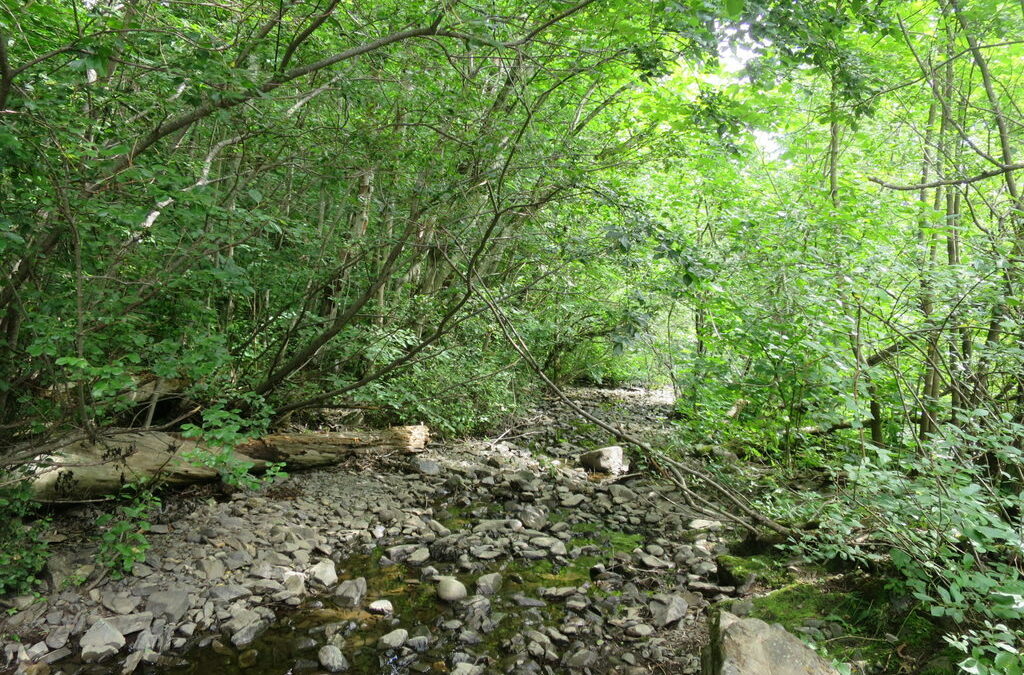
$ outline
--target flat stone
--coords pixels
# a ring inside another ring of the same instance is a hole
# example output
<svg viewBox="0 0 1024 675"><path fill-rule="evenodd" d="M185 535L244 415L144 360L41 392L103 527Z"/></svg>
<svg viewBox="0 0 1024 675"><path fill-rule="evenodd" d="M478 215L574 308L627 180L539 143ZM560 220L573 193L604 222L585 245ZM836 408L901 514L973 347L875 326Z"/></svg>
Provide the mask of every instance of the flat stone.
<svg viewBox="0 0 1024 675"><path fill-rule="evenodd" d="M566 659L565 666L572 668L584 668L592 666L599 660L599 654L592 650L584 648L576 652Z"/></svg>
<svg viewBox="0 0 1024 675"><path fill-rule="evenodd" d="M150 612L141 612L139 613L131 614L108 618L107 622L124 635L128 635L142 631L150 627L154 615Z"/></svg>
<svg viewBox="0 0 1024 675"><path fill-rule="evenodd" d="M172 589L151 594L147 600L145 609L155 617L163 617L170 624L178 623L189 607L189 593L183 589Z"/></svg>
<svg viewBox="0 0 1024 675"><path fill-rule="evenodd" d="M410 554L407 559L406 562L411 565L421 565L430 559L430 550L426 547L419 547Z"/></svg>
<svg viewBox="0 0 1024 675"><path fill-rule="evenodd" d="M335 594L338 599L345 604L352 607L358 606L362 601L367 591L367 584L365 578L361 577L356 579L343 581L338 587Z"/></svg>
<svg viewBox="0 0 1024 675"><path fill-rule="evenodd" d="M330 559L324 559L309 569L309 574L312 579L323 586L329 587L335 584L338 578L334 561Z"/></svg>
<svg viewBox="0 0 1024 675"><path fill-rule="evenodd" d="M574 493L564 497L561 501L561 505L564 507L574 507L579 505L586 500L585 495Z"/></svg>
<svg viewBox="0 0 1024 675"><path fill-rule="evenodd" d="M688 528L692 530L701 530L716 531L722 529L723 525L720 521L703 519L694 519L689 522Z"/></svg>
<svg viewBox="0 0 1024 675"><path fill-rule="evenodd" d="M688 609L688 603L684 598L674 595L658 595L650 602L649 606L655 625L660 628L676 622L685 616Z"/></svg>
<svg viewBox="0 0 1024 675"><path fill-rule="evenodd" d="M207 580L218 580L222 579L226 571L224 563L220 559L212 558L205 558L199 561L198 566L200 571Z"/></svg>
<svg viewBox="0 0 1024 675"><path fill-rule="evenodd" d="M125 637L107 621L100 618L81 638L80 644L82 659L87 662L97 662L114 655L125 645Z"/></svg>
<svg viewBox="0 0 1024 675"><path fill-rule="evenodd" d="M101 594L101 604L109 610L118 614L129 614L135 610L141 602L141 598L122 593L112 593L108 591Z"/></svg>
<svg viewBox="0 0 1024 675"><path fill-rule="evenodd" d="M418 457L414 457L410 462L410 467L414 471L423 475L433 476L440 475L442 467L438 462Z"/></svg>
<svg viewBox="0 0 1024 675"><path fill-rule="evenodd" d="M437 587L437 594L440 599L447 602L455 602L464 599L469 594L464 584L453 577L441 577Z"/></svg>
<svg viewBox="0 0 1024 675"><path fill-rule="evenodd" d="M329 672L341 672L347 670L349 665L346 659L339 648L334 645L324 645L318 652L318 659L321 666Z"/></svg>
<svg viewBox="0 0 1024 675"><path fill-rule="evenodd" d="M231 602L240 598L250 597L253 593L250 589L244 586L236 584L228 584L226 585L220 585L212 587L209 591L209 597L216 602Z"/></svg>
<svg viewBox="0 0 1024 675"><path fill-rule="evenodd" d="M398 628L380 637L378 641L378 648L383 649L398 649L404 645L409 635L407 630L402 628Z"/></svg>
<svg viewBox="0 0 1024 675"><path fill-rule="evenodd" d="M502 586L503 580L500 573L485 574L479 577L476 582L476 592L481 595L492 595L498 592Z"/></svg>
<svg viewBox="0 0 1024 675"><path fill-rule="evenodd" d="M640 623L627 628L626 634L635 637L648 637L654 633L655 629L651 625Z"/></svg>

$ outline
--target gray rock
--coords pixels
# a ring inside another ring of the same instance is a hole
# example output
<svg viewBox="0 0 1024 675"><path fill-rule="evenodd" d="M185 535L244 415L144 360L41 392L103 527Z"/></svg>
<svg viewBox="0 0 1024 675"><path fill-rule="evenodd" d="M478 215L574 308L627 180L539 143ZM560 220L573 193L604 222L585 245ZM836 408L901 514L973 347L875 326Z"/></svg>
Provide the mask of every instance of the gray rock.
<svg viewBox="0 0 1024 675"><path fill-rule="evenodd" d="M584 668L592 666L596 663L599 657L598 653L592 650L584 648L576 652L566 659L565 665L571 668Z"/></svg>
<svg viewBox="0 0 1024 675"><path fill-rule="evenodd" d="M723 525L720 521L703 519L694 519L689 522L688 528L692 530L703 530L716 531L722 529Z"/></svg>
<svg viewBox="0 0 1024 675"><path fill-rule="evenodd" d="M244 586L236 584L228 584L215 586L209 590L209 597L216 602L230 602L240 598L251 597L252 591Z"/></svg>
<svg viewBox="0 0 1024 675"><path fill-rule="evenodd" d="M453 577L441 577L437 587L437 594L440 599L449 602L455 602L464 599L468 594L466 587L458 580Z"/></svg>
<svg viewBox="0 0 1024 675"><path fill-rule="evenodd" d="M329 587L336 583L338 578L334 561L330 559L324 559L309 569L309 574L314 581L326 587Z"/></svg>
<svg viewBox="0 0 1024 675"><path fill-rule="evenodd" d="M367 590L367 584L365 578L359 576L359 578L342 582L338 587L335 594L338 599L346 605L354 607L359 605L366 594Z"/></svg>
<svg viewBox="0 0 1024 675"><path fill-rule="evenodd" d="M182 588L153 593L147 600L145 609L155 617L161 617L166 618L169 624L177 623L189 608L189 601L188 592Z"/></svg>
<svg viewBox="0 0 1024 675"><path fill-rule="evenodd" d="M711 629L711 640L703 652L702 675L839 675L836 670L796 637L776 624L770 625L760 620L751 618L741 619L726 611L721 611L713 622Z"/></svg>
<svg viewBox="0 0 1024 675"><path fill-rule="evenodd" d="M378 641L378 648L383 649L397 649L403 646L408 638L408 631L402 628L398 628L380 637Z"/></svg>
<svg viewBox="0 0 1024 675"><path fill-rule="evenodd" d="M651 625L641 623L630 627L626 630L626 634L635 637L647 637L651 635L656 631Z"/></svg>
<svg viewBox="0 0 1024 675"><path fill-rule="evenodd" d="M320 648L318 655L318 659L321 666L326 670L333 673L348 670L349 664L339 648L334 645L327 645Z"/></svg>
<svg viewBox="0 0 1024 675"><path fill-rule="evenodd" d="M580 457L580 465L591 472L618 475L628 473L629 465L624 456L624 452L622 446L609 446L586 453Z"/></svg>
<svg viewBox="0 0 1024 675"><path fill-rule="evenodd" d="M484 574L476 580L476 592L481 595L493 595L499 591L503 582L501 574L497 573Z"/></svg>
<svg viewBox="0 0 1024 675"><path fill-rule="evenodd" d="M565 507L574 507L579 505L584 502L586 498L583 494L573 493L568 495L561 500L561 505Z"/></svg>
<svg viewBox="0 0 1024 675"><path fill-rule="evenodd" d="M429 560L430 556L430 550L426 547L418 547L407 558L406 562L411 565L421 565Z"/></svg>
<svg viewBox="0 0 1024 675"><path fill-rule="evenodd" d="M112 617L105 620L117 630L124 635L128 635L142 631L150 627L153 619L153 614L149 612L142 612L138 613Z"/></svg>
<svg viewBox="0 0 1024 675"><path fill-rule="evenodd" d="M548 513L543 508L532 505L524 505L519 514L519 518L525 527L529 529L538 530L542 529L548 522Z"/></svg>
<svg viewBox="0 0 1024 675"><path fill-rule="evenodd" d="M679 620L684 617L688 609L688 602L683 598L676 595L657 595L652 600L649 605L655 625L660 628L666 626Z"/></svg>
<svg viewBox="0 0 1024 675"><path fill-rule="evenodd" d="M368 604L367 611L372 614L385 615L389 615L393 613L393 605L389 600L381 599Z"/></svg>
<svg viewBox="0 0 1024 675"><path fill-rule="evenodd" d="M484 667L464 662L460 662L454 666L451 671L451 675L482 675L485 671Z"/></svg>
<svg viewBox="0 0 1024 675"><path fill-rule="evenodd" d="M125 645L125 637L107 621L100 618L81 638L80 644L82 659L87 662L97 662L114 655Z"/></svg>
<svg viewBox="0 0 1024 675"><path fill-rule="evenodd" d="M414 471L421 474L431 476L435 476L441 474L441 466L438 462L418 457L414 457L410 462L410 468Z"/></svg>
<svg viewBox="0 0 1024 675"><path fill-rule="evenodd" d="M101 598L101 604L109 610L118 614L129 614L136 609L141 602L141 598L128 595L124 593L115 593L108 591L102 593Z"/></svg>
<svg viewBox="0 0 1024 675"><path fill-rule="evenodd" d="M198 562L199 569L207 580L220 580L224 576L226 569L224 564L220 559L214 558L204 558Z"/></svg>

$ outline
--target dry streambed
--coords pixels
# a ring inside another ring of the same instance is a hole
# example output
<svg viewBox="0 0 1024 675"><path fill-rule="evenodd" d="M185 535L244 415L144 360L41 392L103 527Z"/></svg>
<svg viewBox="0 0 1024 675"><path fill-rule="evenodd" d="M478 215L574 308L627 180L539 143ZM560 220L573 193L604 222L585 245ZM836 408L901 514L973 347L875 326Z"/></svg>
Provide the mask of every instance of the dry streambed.
<svg viewBox="0 0 1024 675"><path fill-rule="evenodd" d="M506 441L441 446L414 458L362 460L296 475L262 493L235 495L224 500L184 500L154 528L153 547L129 577L114 582L92 563L93 550L71 538L49 564L50 594L6 619L2 663L23 673L282 673L291 672L430 673L699 672L699 650L706 637L704 610L709 603L735 595L737 588L719 585L715 557L725 552L722 524L685 509L673 488L639 476L621 478L589 472L576 464L581 450L595 447L585 437L571 437L558 414L547 413L506 435ZM619 391L590 402L595 408L622 405L641 423L658 415ZM94 516L87 510L67 518Z"/></svg>

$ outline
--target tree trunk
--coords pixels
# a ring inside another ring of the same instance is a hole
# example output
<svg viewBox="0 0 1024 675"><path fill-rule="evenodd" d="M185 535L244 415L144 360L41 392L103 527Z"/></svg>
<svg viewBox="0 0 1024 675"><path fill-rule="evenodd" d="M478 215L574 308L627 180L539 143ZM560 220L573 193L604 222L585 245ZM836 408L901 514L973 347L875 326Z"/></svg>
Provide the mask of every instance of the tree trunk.
<svg viewBox="0 0 1024 675"><path fill-rule="evenodd" d="M188 461L187 455L198 450L209 450L176 434L140 430L125 433L94 443L85 440L74 443L47 457L46 465L39 468L31 486L36 500L53 502L76 500L116 493L124 484L154 478L165 484L182 485L218 479L217 469ZM255 470L260 470L269 462L284 462L289 469L302 469L332 464L348 457L422 452L430 438L427 426L418 425L368 431L350 431L322 433L275 434L251 441L236 448L234 455L237 460L252 464Z"/></svg>

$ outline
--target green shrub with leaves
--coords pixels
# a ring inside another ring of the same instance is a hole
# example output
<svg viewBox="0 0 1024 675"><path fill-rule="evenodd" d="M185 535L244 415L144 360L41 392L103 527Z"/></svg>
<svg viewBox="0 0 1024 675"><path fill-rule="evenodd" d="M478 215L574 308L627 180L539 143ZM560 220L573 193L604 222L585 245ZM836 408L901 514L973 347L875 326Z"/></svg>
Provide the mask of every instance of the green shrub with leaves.
<svg viewBox="0 0 1024 675"><path fill-rule="evenodd" d="M100 531L97 561L108 569L113 579L119 579L132 572L136 563L144 561L148 550L151 546L147 534L151 528L150 518L160 506L161 500L144 484L125 486L117 498L122 501L110 512L101 515L96 521Z"/></svg>
<svg viewBox="0 0 1024 675"><path fill-rule="evenodd" d="M1021 673L1024 667L1017 637L1024 618L1024 580L1020 558L1024 543L1018 524L1024 502L1018 484L1006 474L993 472L989 462L1015 460L1020 452L1015 443L1024 430L1007 415L989 421L987 412L963 413L960 425L946 424L920 450L898 453L880 448L868 449L861 457L851 458L834 476L842 488L831 501L821 503L820 496L774 503L774 514L795 522L813 518L821 528L806 535L796 547L809 557L826 560L835 558L892 569L894 582L919 602L926 611L947 626L946 641L965 655L959 665L965 673Z"/></svg>
<svg viewBox="0 0 1024 675"><path fill-rule="evenodd" d="M21 593L31 591L40 582L37 576L48 558L47 542L43 539L43 533L50 522L48 518L33 519L37 506L31 500L27 483L20 483L13 486L0 489L0 595L8 593Z"/></svg>

